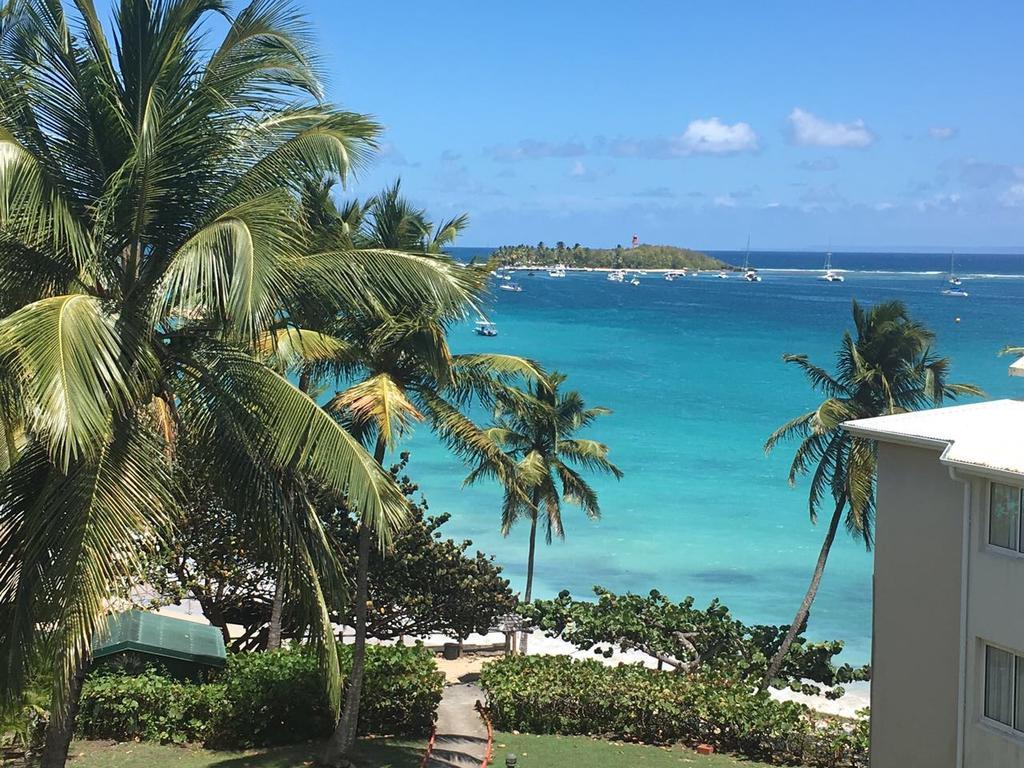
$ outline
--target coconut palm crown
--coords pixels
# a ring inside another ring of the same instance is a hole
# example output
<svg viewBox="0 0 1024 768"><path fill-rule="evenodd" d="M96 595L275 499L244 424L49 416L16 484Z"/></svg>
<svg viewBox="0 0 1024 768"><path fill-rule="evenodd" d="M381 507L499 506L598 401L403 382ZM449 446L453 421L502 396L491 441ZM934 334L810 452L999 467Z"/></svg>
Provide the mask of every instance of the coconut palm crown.
<svg viewBox="0 0 1024 768"><path fill-rule="evenodd" d="M608 459L608 446L595 440L577 437L578 432L591 426L598 417L611 413L604 407L587 407L579 392L562 390L566 377L556 371L528 382L524 388L504 387L497 393L494 424L483 432L492 449L477 454L477 463L464 481L468 485L489 477L497 479L503 484L502 532L507 535L515 523L525 515L531 522L525 601L532 599L536 535L542 517L548 543L554 537L564 537L562 502L579 506L590 519L601 516L598 495L582 476L581 471L595 471L622 478L622 471Z"/></svg>

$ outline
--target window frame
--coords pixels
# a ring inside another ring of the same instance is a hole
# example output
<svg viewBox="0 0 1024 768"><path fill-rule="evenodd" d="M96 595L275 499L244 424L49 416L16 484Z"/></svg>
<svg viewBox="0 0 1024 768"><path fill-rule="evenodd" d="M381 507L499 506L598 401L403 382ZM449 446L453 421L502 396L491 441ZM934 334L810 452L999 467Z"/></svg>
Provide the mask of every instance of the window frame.
<svg viewBox="0 0 1024 768"><path fill-rule="evenodd" d="M1024 652L1014 650L1000 644L982 640L981 668L982 672L982 680L980 718L985 725L1013 738L1024 740L1024 714L1018 724L1017 717L1020 699L1024 698L1024 676L1020 671L1024 664ZM1010 671L1012 696L1010 706L1012 724L1007 724L986 715L986 705L989 682L988 675L988 652L989 648L1009 654L1013 657Z"/></svg>
<svg viewBox="0 0 1024 768"><path fill-rule="evenodd" d="M1024 559L1024 487L1009 484L993 480L989 482L985 505L985 529L984 548L989 551L1004 556L1013 557ZM992 532L993 496L996 486L1015 489L1018 493L1017 528L1017 548L1005 547L999 544L992 543Z"/></svg>

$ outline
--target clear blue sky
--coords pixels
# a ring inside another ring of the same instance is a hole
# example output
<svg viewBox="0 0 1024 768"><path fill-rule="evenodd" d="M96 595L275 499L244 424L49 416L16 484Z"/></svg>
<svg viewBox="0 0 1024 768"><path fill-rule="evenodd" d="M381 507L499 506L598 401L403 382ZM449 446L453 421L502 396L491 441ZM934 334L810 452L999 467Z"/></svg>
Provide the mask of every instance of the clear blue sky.
<svg viewBox="0 0 1024 768"><path fill-rule="evenodd" d="M634 231L645 241L709 248L742 248L749 232L753 248L883 247L1000 248L1024 246L1024 100L1021 86L1024 3L1014 0L851 2L736 0L732 2L558 0L505 2L295 0L309 14L321 43L330 99L349 109L371 113L386 126L384 150L373 167L362 173L349 192L366 195L401 175L407 194L439 218L465 210L473 221L462 246L561 240L596 245L627 243Z"/></svg>
<svg viewBox="0 0 1024 768"><path fill-rule="evenodd" d="M645 242L668 242L711 248L742 248L749 230L754 248L815 247L831 240L839 247L1003 247L1024 245L1024 101L1021 88L1024 2L696 2L649 0L630 4L577 1L339 3L334 0L303 0L325 45L330 97L347 107L373 113L387 126L386 151L374 168L360 176L359 192L400 175L409 194L438 215L465 210L473 220L464 245L565 240L604 245L627 242L635 230Z"/></svg>

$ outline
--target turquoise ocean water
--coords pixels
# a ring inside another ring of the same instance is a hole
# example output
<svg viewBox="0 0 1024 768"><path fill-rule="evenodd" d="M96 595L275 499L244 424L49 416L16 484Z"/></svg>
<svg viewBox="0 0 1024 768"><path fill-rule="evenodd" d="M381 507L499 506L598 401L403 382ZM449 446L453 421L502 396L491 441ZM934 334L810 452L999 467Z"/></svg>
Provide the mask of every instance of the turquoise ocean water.
<svg viewBox="0 0 1024 768"><path fill-rule="evenodd" d="M968 298L940 296L948 257L937 254L836 254L833 266L848 270L845 284L819 282L821 254L754 253L751 260L764 270L761 284L703 276L668 282L652 273L637 286L608 282L603 273L571 274L564 279L519 275L523 293L495 291L487 311L501 331L496 339L474 336L470 323L451 334L455 352L496 351L527 356L564 373L590 404L608 406L615 414L600 420L592 435L611 445L611 458L626 472L623 481L595 477L604 517L592 522L570 507L565 513L566 539L538 549L537 595L550 596L565 588L586 597L595 583L617 591L645 592L655 587L676 600L690 593L702 602L718 596L745 622L789 622L806 588L824 531L807 520L806 483L791 489L786 483L790 445L766 458L761 446L772 429L817 402L800 373L780 360L784 352L803 353L829 367L842 332L850 326L850 299L868 303L900 297L937 335L937 351L953 358L953 379L981 384L992 397L1023 396L1024 382L1007 377L1008 358L996 357L1003 344L1024 342L1024 256L958 256ZM525 525L506 538L499 533L500 489L492 484L462 489L465 469L422 428L407 442L413 458L409 469L435 512L451 512L447 535L472 539L477 547L496 556L517 590L523 587L527 536ZM834 548L809 624L812 637L845 639L848 661L866 661L869 655L871 557L858 542L844 536ZM717 254L736 264L742 255ZM486 252L461 248L463 257Z"/></svg>

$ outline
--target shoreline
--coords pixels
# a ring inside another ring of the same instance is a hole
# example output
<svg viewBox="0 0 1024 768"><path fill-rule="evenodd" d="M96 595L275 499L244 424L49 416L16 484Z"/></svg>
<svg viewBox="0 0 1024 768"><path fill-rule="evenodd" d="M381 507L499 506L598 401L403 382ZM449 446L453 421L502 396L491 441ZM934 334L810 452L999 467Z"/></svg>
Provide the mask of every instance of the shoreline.
<svg viewBox="0 0 1024 768"><path fill-rule="evenodd" d="M641 651L622 652L615 647L609 657L594 652L593 648L585 651L559 638L550 638L537 631L529 633L527 656L567 656L580 660L595 660L607 666L617 666L623 664L641 664L651 669L657 669L657 660ZM855 719L858 711L870 706L870 681L862 681L844 685L845 695L832 701L823 695L812 696L788 689L771 689L770 694L776 701L789 701L799 703L820 714ZM459 659L449 661L438 657L438 668L444 671L449 682L457 681L465 675L475 674L494 654L474 654L472 646L492 647L504 643L504 633L492 632L485 635L472 635L464 641L464 646L471 646ZM446 638L440 634L416 639L427 647L440 653L445 643L456 642L451 638Z"/></svg>
<svg viewBox="0 0 1024 768"><path fill-rule="evenodd" d="M443 658L441 652L445 644L458 642L453 638L438 634L406 639L406 644L418 642L438 654L437 663L439 670L445 673L447 683L454 684L466 676L478 675L480 668L487 661L501 655L500 651L474 652L473 647L495 648L504 646L505 635L498 630L484 635L472 634L463 642L463 646L469 646L458 659L450 661ZM595 660L607 666L639 663L651 669L657 669L657 660L638 650L623 652L615 648L609 657L594 652L593 648L585 650L558 638L547 637L543 633L535 631L529 634L528 656L568 656L580 660ZM870 681L846 684L844 696L834 700L827 699L824 695L812 696L787 689L771 689L770 694L776 700L800 703L821 714L855 719L857 712L870 705ZM185 601L180 605L170 605L157 609L156 613L196 622L209 624L198 605L192 601ZM348 627L337 627L340 642L344 644L351 635ZM368 637L368 643L379 645L397 645L397 640L381 641ZM240 627L229 626L229 631L241 631Z"/></svg>

